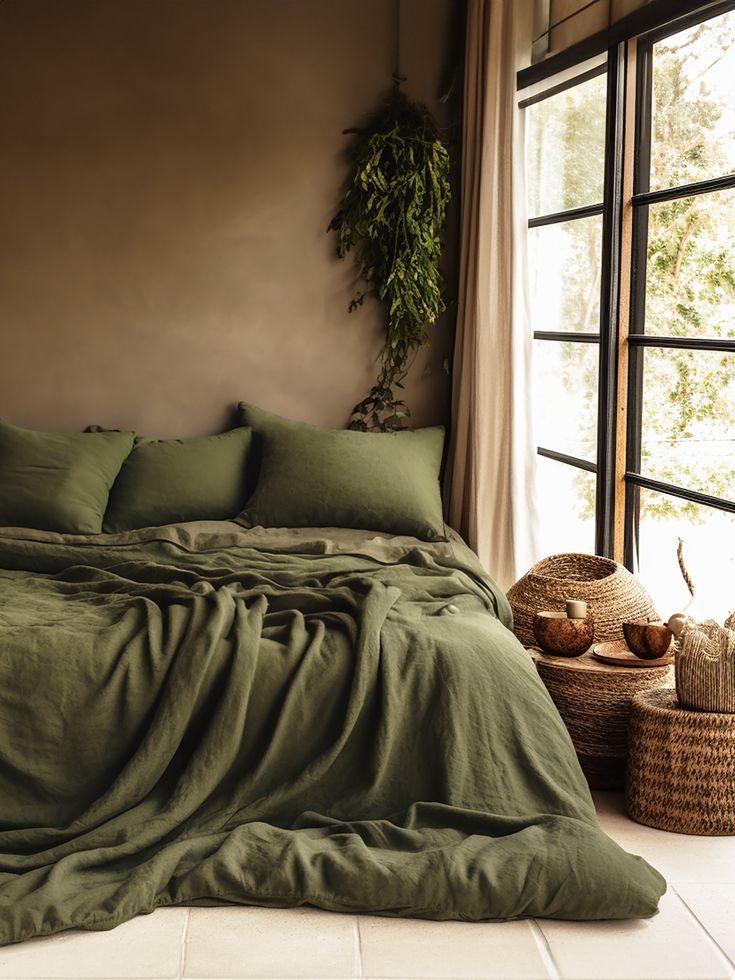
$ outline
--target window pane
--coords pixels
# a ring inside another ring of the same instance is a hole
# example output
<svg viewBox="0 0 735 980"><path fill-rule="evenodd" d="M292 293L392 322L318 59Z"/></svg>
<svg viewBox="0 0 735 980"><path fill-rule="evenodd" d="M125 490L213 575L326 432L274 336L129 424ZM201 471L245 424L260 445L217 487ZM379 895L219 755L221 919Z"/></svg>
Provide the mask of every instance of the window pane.
<svg viewBox="0 0 735 980"><path fill-rule="evenodd" d="M716 618L721 622L735 607L735 515L730 514L650 491L640 490L641 501L639 575L652 597L660 615L666 621L671 614L682 610L690 597L679 570L676 554L679 537L684 540L684 560L697 591L697 598L687 612L697 619Z"/></svg>
<svg viewBox="0 0 735 980"><path fill-rule="evenodd" d="M733 97L733 80L735 76L735 10L659 41L653 47L653 80L651 178L651 189L675 186L721 175L735 170L735 101Z"/></svg>
<svg viewBox="0 0 735 980"><path fill-rule="evenodd" d="M596 462L597 430L598 344L545 341L535 341L533 347L533 398L535 437L537 445L593 462Z"/></svg>
<svg viewBox="0 0 735 980"><path fill-rule="evenodd" d="M602 216L594 216L530 229L528 265L529 270L532 326L534 330L595 332L599 331L602 224Z"/></svg>
<svg viewBox="0 0 735 980"><path fill-rule="evenodd" d="M594 553L595 545L594 517L596 478L594 474L539 456L537 460L536 483L536 493L539 523L539 557L556 553L571 552Z"/></svg>
<svg viewBox="0 0 735 980"><path fill-rule="evenodd" d="M526 144L528 212L530 216L553 213L585 205L601 203L603 195L606 88L606 75L602 74L526 108Z"/></svg>
<svg viewBox="0 0 735 980"><path fill-rule="evenodd" d="M635 355L643 358L642 460L640 469L643 474L690 489L735 501L735 355L719 352L691 351L649 348ZM733 588L733 605L735 609L735 582Z"/></svg>
<svg viewBox="0 0 735 980"><path fill-rule="evenodd" d="M646 332L659 335L735 337L735 189L653 205L649 209L649 221L646 282Z"/></svg>

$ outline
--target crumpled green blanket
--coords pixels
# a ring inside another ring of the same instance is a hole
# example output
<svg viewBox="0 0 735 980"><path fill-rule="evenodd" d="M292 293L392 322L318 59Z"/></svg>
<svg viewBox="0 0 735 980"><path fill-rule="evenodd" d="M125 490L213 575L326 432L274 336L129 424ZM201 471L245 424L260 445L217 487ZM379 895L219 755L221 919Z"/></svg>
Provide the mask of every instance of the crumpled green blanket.
<svg viewBox="0 0 735 980"><path fill-rule="evenodd" d="M163 539L113 545L54 543L0 535L0 944L72 928L105 929L161 905L227 902L279 906L309 904L332 910L468 920L530 916L588 919L651 916L666 883L643 859L626 854L602 832L568 735L528 656L507 628L510 614L505 599L464 551L454 558L415 546L385 559L350 553L300 553L233 545L195 551Z"/></svg>

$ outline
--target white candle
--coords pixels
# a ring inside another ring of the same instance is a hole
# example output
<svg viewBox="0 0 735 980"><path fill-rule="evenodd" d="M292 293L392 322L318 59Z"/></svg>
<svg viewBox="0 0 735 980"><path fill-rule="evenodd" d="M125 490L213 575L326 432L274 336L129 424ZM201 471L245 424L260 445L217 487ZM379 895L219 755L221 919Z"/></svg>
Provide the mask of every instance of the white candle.
<svg viewBox="0 0 735 980"><path fill-rule="evenodd" d="M580 600L570 600L566 600L566 613L568 618L573 619L587 619L587 602Z"/></svg>

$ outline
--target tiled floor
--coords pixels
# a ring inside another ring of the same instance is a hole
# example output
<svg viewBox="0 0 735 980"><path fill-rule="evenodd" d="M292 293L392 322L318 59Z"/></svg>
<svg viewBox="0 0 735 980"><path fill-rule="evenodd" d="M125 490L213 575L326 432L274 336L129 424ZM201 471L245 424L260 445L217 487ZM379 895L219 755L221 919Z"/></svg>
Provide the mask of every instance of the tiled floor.
<svg viewBox="0 0 735 980"><path fill-rule="evenodd" d="M601 823L608 833L626 848L647 858L667 877L670 886L658 916L646 921L591 923L536 921L480 924L444 923L332 914L310 909L276 910L237 908L162 909L105 933L71 933L0 949L0 978L85 978L93 980L112 978L302 978L548 978L667 980L735 980L735 838L702 838L663 833L633 823L625 816L620 795L597 793L596 798Z"/></svg>

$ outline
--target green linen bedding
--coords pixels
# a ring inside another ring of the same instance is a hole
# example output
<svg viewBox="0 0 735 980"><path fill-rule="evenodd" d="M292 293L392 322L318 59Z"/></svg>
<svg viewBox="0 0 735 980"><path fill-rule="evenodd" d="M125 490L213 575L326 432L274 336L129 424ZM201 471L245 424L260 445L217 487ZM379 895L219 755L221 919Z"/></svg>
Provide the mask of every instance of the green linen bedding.
<svg viewBox="0 0 735 980"><path fill-rule="evenodd" d="M643 859L627 854L602 833L568 735L529 658L508 629L510 614L506 601L460 542L429 546L410 540L295 532L287 537L216 525L81 539L23 531L0 532L0 944L72 928L105 929L160 905L225 902L277 906L308 904L339 911L474 920L535 915L576 919L640 917L654 914L666 883Z"/></svg>
<svg viewBox="0 0 735 980"><path fill-rule="evenodd" d="M371 529L398 534L411 534L427 542L446 539L439 482L444 442L444 428L440 426L382 432L321 428L307 423L290 420L242 402L238 406L240 421L254 432L254 456L259 466L257 485L237 521L245 527L301 527L337 524L344 528Z"/></svg>

